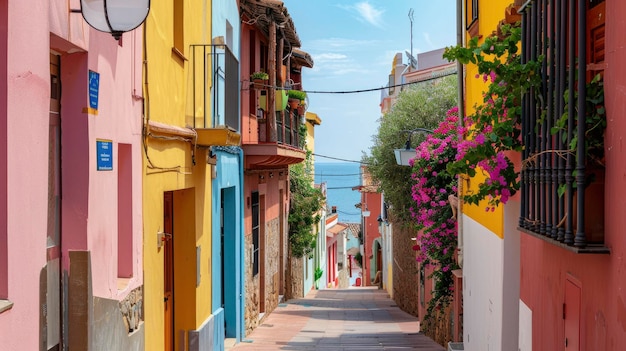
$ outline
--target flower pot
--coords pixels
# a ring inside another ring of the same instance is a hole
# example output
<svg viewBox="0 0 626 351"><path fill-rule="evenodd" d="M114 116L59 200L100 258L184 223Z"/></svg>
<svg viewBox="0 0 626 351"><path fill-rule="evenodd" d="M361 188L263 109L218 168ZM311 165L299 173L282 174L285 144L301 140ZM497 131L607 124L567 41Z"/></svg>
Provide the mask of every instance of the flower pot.
<svg viewBox="0 0 626 351"><path fill-rule="evenodd" d="M252 86L253 89L258 90L264 89L265 86L267 82L266 80L258 79L254 79L252 83L253 83Z"/></svg>
<svg viewBox="0 0 626 351"><path fill-rule="evenodd" d="M293 109L297 109L300 104L300 101L296 99L289 99L288 104L289 102L290 109L295 110Z"/></svg>
<svg viewBox="0 0 626 351"><path fill-rule="evenodd" d="M298 115L304 115L305 111L305 106L303 105L299 105L297 108L298 111Z"/></svg>

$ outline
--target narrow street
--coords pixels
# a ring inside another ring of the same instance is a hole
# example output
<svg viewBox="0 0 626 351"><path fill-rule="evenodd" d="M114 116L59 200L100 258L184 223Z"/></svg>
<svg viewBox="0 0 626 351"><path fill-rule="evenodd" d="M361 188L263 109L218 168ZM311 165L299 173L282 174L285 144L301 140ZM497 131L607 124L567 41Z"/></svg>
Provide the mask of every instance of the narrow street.
<svg viewBox="0 0 626 351"><path fill-rule="evenodd" d="M312 290L305 298L292 300L282 304L263 321L261 325L257 328L240 343L226 350L236 351L249 350L261 351L272 350L298 350L307 351L322 350L326 351L389 350L407 350L444 351L442 347L423 334L418 332L419 324L416 318L400 310L388 296L386 292L373 287L347 289Z"/></svg>

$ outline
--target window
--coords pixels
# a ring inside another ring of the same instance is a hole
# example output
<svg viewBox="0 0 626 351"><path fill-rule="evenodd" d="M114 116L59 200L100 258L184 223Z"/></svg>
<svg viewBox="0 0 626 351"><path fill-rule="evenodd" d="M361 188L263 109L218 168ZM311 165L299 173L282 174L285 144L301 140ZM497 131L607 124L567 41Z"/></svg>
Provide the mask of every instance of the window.
<svg viewBox="0 0 626 351"><path fill-rule="evenodd" d="M259 261L260 257L259 253L260 247L260 219L259 192L253 192L251 198L252 222L252 231L253 251L252 258L253 272L253 276L256 276L259 272Z"/></svg>
<svg viewBox="0 0 626 351"><path fill-rule="evenodd" d="M479 13L478 0L465 0L466 16L465 21L466 25L466 29L471 37L475 37L478 33L478 15Z"/></svg>
<svg viewBox="0 0 626 351"><path fill-rule="evenodd" d="M117 200L118 220L117 227L118 231L117 270L117 276L120 278L129 278L133 276L133 203L132 193L133 191L132 184L132 145L119 143L118 146L118 195Z"/></svg>
<svg viewBox="0 0 626 351"><path fill-rule="evenodd" d="M173 7L173 48L176 53L184 57L185 52L184 45L184 0L174 0Z"/></svg>
<svg viewBox="0 0 626 351"><path fill-rule="evenodd" d="M571 26L568 14L579 16L576 2L564 2L561 9L551 2L538 11L524 11L522 22L531 28L530 23L544 23L547 28L537 27L536 33L524 32L522 38L523 60L535 60L541 55L545 57L541 74L542 87L526 94L522 101L522 136L525 147L522 153L522 163L526 165L521 172L521 200L520 229L543 239L557 244L576 252L609 253L604 246L604 165L596 161L604 156L604 127L598 127L598 121L606 119L601 109L587 107L588 102L603 97L603 87L591 79L597 74L602 75L604 67L604 2L596 1L585 9L587 18L586 29L576 23ZM578 47L568 45L572 38L576 44L580 38L585 46L581 53ZM579 84L575 77L586 77L586 84ZM587 100L579 104L577 97L586 94ZM530 43L539 40L534 50Z"/></svg>

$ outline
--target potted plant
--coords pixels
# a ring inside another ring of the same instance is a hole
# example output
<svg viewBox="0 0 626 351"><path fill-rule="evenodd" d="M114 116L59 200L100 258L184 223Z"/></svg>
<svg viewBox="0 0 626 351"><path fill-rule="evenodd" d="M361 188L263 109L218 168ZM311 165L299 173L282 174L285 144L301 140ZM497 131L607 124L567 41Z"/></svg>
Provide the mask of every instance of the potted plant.
<svg viewBox="0 0 626 351"><path fill-rule="evenodd" d="M298 108L298 106L303 105L304 105L304 101L306 97L306 92L299 90L288 90L288 95L290 107L292 110Z"/></svg>
<svg viewBox="0 0 626 351"><path fill-rule="evenodd" d="M269 80L269 76L266 72L260 71L256 71L258 72L255 72L250 75L250 79L253 83L253 88L256 89L261 89L266 85L268 78Z"/></svg>
<svg viewBox="0 0 626 351"><path fill-rule="evenodd" d="M318 282L320 278L321 278L323 274L323 270L319 267L317 267L314 274L315 286L316 289L319 289L319 284Z"/></svg>

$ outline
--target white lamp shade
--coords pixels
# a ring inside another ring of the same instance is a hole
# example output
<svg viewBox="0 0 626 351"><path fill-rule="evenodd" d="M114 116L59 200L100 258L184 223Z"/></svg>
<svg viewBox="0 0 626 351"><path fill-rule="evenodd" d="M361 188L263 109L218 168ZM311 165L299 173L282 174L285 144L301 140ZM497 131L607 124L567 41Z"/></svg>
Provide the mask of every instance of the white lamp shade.
<svg viewBox="0 0 626 351"><path fill-rule="evenodd" d="M141 25L145 20L149 12L150 6L150 0L81 0L81 9L83 17L88 24L95 29L100 31L119 35L124 32L130 31Z"/></svg>
<svg viewBox="0 0 626 351"><path fill-rule="evenodd" d="M363 218L364 217L369 217L370 215L370 211L368 210L364 210L366 211L362 211Z"/></svg>
<svg viewBox="0 0 626 351"><path fill-rule="evenodd" d="M398 165L409 166L409 160L412 159L416 157L416 151L413 149L394 149L395 158Z"/></svg>

